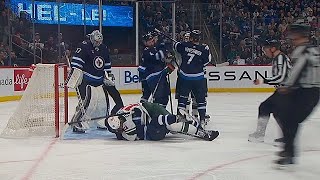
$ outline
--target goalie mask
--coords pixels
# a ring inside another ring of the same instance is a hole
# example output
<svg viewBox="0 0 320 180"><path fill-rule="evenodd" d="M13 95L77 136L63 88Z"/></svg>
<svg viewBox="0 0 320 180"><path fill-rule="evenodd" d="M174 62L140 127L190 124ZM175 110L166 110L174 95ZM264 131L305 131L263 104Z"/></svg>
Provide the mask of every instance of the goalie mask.
<svg viewBox="0 0 320 180"><path fill-rule="evenodd" d="M101 45L103 41L103 36L102 34L99 30L95 30L90 34L89 35L90 40L94 47L97 47Z"/></svg>

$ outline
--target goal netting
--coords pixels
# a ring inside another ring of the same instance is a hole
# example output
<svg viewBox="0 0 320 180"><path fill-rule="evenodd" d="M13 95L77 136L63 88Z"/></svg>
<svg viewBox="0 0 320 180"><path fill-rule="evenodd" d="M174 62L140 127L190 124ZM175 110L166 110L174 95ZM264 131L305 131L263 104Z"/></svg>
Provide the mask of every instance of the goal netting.
<svg viewBox="0 0 320 180"><path fill-rule="evenodd" d="M68 93L67 89L64 84L67 74L67 68L65 65L55 64L37 64L29 81L26 89L22 97L16 110L10 118L5 129L3 131L1 135L3 137L19 137L42 136L59 136L59 129L60 123L67 123Z"/></svg>

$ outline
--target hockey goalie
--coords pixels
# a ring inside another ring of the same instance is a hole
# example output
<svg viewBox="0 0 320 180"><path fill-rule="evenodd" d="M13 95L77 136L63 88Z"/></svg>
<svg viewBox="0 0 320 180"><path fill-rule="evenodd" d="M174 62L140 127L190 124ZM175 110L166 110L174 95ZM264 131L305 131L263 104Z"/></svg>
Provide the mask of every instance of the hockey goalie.
<svg viewBox="0 0 320 180"><path fill-rule="evenodd" d="M73 132L78 133L84 133L89 127L87 123L91 118L99 116L107 116L109 111L109 103L108 99L107 90L104 89L106 84L114 84L110 78L111 74L111 63L109 57L108 50L106 45L102 44L103 40L103 36L98 30L94 30L89 36L89 41L83 41L80 46L76 49L75 54L72 59L70 64L71 68L71 71L67 80L67 85L69 88L73 88L77 90L78 99L79 101L75 113L71 119Z"/></svg>

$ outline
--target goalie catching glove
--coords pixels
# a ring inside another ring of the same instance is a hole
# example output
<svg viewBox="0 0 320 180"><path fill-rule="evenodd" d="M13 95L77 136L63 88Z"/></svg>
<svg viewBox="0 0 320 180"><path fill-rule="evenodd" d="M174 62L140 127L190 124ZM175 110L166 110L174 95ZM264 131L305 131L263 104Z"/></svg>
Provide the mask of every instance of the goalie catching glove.
<svg viewBox="0 0 320 180"><path fill-rule="evenodd" d="M113 74L108 72L105 72L105 76L103 81L106 86L115 86L115 81L114 83L115 78Z"/></svg>

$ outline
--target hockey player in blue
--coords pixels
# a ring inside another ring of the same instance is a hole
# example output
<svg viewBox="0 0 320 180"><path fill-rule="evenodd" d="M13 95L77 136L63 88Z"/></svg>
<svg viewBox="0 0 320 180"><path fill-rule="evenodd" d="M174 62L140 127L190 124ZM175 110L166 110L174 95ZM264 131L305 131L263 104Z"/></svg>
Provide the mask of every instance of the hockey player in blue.
<svg viewBox="0 0 320 180"><path fill-rule="evenodd" d="M118 116L113 116L106 119L105 124L109 131L116 134L118 140L127 140L131 141L140 140L151 140L156 141L164 139L168 132L175 132L184 134L210 141L214 140L219 135L218 131L205 130L201 128L201 127L195 118L186 114L186 116L178 116L171 114L163 107L158 104L154 103L144 102L145 103L131 104L124 107L118 112Z"/></svg>
<svg viewBox="0 0 320 180"><path fill-rule="evenodd" d="M180 109L185 111L188 99L190 92L192 92L197 102L199 115L201 126L205 126L206 112L206 97L207 91L206 80L204 74L204 68L208 65L211 60L211 56L209 46L204 44L200 44L200 40L201 32L198 30L193 30L190 35L190 42L178 42L174 44L174 48L177 52L181 54L181 63L180 68L178 74L181 87L179 91L180 94L178 98L178 114Z"/></svg>
<svg viewBox="0 0 320 180"><path fill-rule="evenodd" d="M143 75L145 82L143 86L149 88L149 94L151 93L153 98L153 102L157 103L166 108L169 100L170 90L166 75L174 70L173 66L167 66L166 62L166 53L164 49L155 47L155 40L151 33L149 33L143 36L145 46L146 46L143 52L141 65L139 68L140 75ZM147 100L148 93L144 93L142 99Z"/></svg>
<svg viewBox="0 0 320 180"><path fill-rule="evenodd" d="M140 66L138 68L139 75L139 79L141 83L142 87L142 97L140 98L140 102L147 102L152 93L149 87L146 79L147 75L146 67L144 65L144 60L142 57L140 64ZM147 46L147 42L150 41L154 40L152 35L153 34L149 33L143 36L143 42L145 46Z"/></svg>
<svg viewBox="0 0 320 180"><path fill-rule="evenodd" d="M104 82L110 81L109 75L108 75L111 71L111 63L109 57L108 50L106 45L102 44L103 40L103 36L98 30L94 30L89 36L90 41L83 41L80 46L76 49L75 53L71 61L71 67L72 69L67 80L67 85L68 87L77 89L78 99L79 97L79 102L74 115L72 118L71 122L77 122L84 118L89 118L84 116L86 116L88 108L92 104L96 105L101 97L95 98L99 94L104 94L105 102L109 108L108 96L106 92L102 89ZM82 126L84 125L80 123L73 126L73 132L84 133L86 128ZM109 114L105 111L105 115ZM95 100L96 102L91 102Z"/></svg>

